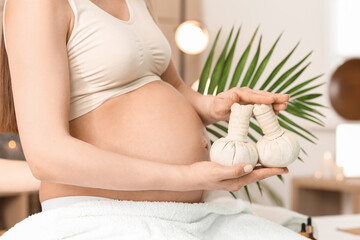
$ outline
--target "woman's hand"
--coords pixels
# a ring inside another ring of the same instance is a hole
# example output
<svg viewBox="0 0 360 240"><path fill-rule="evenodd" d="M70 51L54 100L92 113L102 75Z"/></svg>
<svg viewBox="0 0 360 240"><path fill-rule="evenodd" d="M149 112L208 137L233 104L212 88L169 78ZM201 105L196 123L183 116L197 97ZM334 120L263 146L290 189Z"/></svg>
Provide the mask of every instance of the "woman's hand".
<svg viewBox="0 0 360 240"><path fill-rule="evenodd" d="M221 93L211 98L208 108L206 119L206 125L209 124L224 120L229 120L231 105L236 102L240 104L272 104L275 112L277 114L282 110L286 110L286 103L289 99L289 95L285 94L277 94L264 91L260 90L254 90L247 87L235 87L227 91Z"/></svg>
<svg viewBox="0 0 360 240"><path fill-rule="evenodd" d="M190 185L193 190L223 190L230 191L234 192L240 190L244 186L254 182L256 182L269 177L286 173L288 173L288 168L267 168L257 167L256 166L254 170L251 165L247 164L239 164L231 166L223 166L214 162L208 161L201 161L189 165L190 169L188 177L191 181Z"/></svg>

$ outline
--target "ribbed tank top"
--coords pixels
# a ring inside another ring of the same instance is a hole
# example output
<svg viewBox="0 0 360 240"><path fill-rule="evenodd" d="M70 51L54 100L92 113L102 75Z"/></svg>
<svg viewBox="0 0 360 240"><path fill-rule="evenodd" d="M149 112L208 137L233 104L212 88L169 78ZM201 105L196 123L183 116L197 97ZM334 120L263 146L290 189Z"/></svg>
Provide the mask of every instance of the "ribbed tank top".
<svg viewBox="0 0 360 240"><path fill-rule="evenodd" d="M68 0L75 17L74 26L67 44L70 74L70 104L69 121L81 116L100 106L107 100L134 90L152 81L161 80L160 76L166 69L171 59L171 49L167 40L151 16L144 0L126 0L130 16L128 21L121 20L107 12L89 0ZM6 4L5 0L4 9Z"/></svg>

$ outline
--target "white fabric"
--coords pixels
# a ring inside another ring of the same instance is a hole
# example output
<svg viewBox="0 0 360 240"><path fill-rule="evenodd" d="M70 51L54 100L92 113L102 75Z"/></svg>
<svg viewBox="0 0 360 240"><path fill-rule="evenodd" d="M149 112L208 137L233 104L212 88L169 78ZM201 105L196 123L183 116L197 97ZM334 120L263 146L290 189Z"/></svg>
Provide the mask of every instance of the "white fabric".
<svg viewBox="0 0 360 240"><path fill-rule="evenodd" d="M282 226L253 214L244 201L226 198L220 198L212 202L202 203L150 202L123 201L108 199L100 200L96 199L78 202L67 206L35 214L18 223L0 238L2 240L34 239L38 240L47 239L93 240L128 239L179 239L184 240L191 239L225 239L230 240L234 239L269 240L288 240L307 239Z"/></svg>
<svg viewBox="0 0 360 240"><path fill-rule="evenodd" d="M244 201L248 207L252 210L252 212L258 216L279 224L296 232L301 232L301 223L306 223L308 216L289 210L285 208L274 206L267 206L254 203L249 203L248 201ZM228 192L224 191L206 191L205 202L213 202L222 201L227 198L228 198L230 202L233 198ZM315 235L317 230L316 223L312 223L315 227Z"/></svg>
<svg viewBox="0 0 360 240"><path fill-rule="evenodd" d="M264 218L288 228L296 232L300 232L301 230L301 224L303 223L307 223L307 220L308 216L289 210L285 208L273 206L266 206L252 203L251 205L249 202L249 206L252 211L257 215Z"/></svg>
<svg viewBox="0 0 360 240"><path fill-rule="evenodd" d="M41 203L41 205L42 211L46 211L54 209L61 207L65 207L74 203L75 203L87 200L97 199L101 200L102 199L108 199L108 198L93 196L66 196L64 197L59 197L46 200Z"/></svg>

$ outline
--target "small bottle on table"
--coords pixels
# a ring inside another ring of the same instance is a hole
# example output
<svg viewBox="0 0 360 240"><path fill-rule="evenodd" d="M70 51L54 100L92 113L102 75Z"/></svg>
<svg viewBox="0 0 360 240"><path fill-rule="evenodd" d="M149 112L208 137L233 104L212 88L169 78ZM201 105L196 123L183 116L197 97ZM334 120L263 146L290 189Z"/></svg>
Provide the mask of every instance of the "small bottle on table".
<svg viewBox="0 0 360 240"><path fill-rule="evenodd" d="M310 218L309 216L307 220L306 231L308 235L308 239L309 238L313 240L317 240L316 239L313 234L313 229L311 216Z"/></svg>

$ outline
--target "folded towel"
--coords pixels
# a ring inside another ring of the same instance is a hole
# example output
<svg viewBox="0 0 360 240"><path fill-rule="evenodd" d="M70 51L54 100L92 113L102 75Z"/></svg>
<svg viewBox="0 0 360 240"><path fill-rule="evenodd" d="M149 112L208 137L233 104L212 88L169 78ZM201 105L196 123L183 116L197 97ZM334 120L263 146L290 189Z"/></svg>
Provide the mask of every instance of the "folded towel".
<svg viewBox="0 0 360 240"><path fill-rule="evenodd" d="M245 201L250 209L257 215L263 218L267 219L271 221L279 224L296 232L301 232L301 223L306 223L308 216L290 210L282 207L272 206L267 206L259 204L254 203L250 203L247 201ZM232 199L234 198L226 191L207 191L205 196L205 202L220 202L227 198ZM316 223L312 223L314 224L316 230Z"/></svg>
<svg viewBox="0 0 360 240"><path fill-rule="evenodd" d="M254 203L249 206L254 213L259 216L279 224L292 230L296 232L300 232L301 230L301 224L303 223L307 223L307 220L308 216L289 210L285 208L273 206L267 206L256 204L255 205ZM313 225L316 230L316 223L313 223Z"/></svg>
<svg viewBox="0 0 360 240"><path fill-rule="evenodd" d="M225 199L220 201L200 203L152 202L123 201L108 199L102 200L94 199L75 203L68 206L34 214L19 222L0 238L2 240L42 239L51 240L56 239L85 240L136 239L154 239L158 240L167 239L191 240L196 239L228 239L254 240L258 239L295 240L307 239L280 225L255 215L243 200Z"/></svg>

